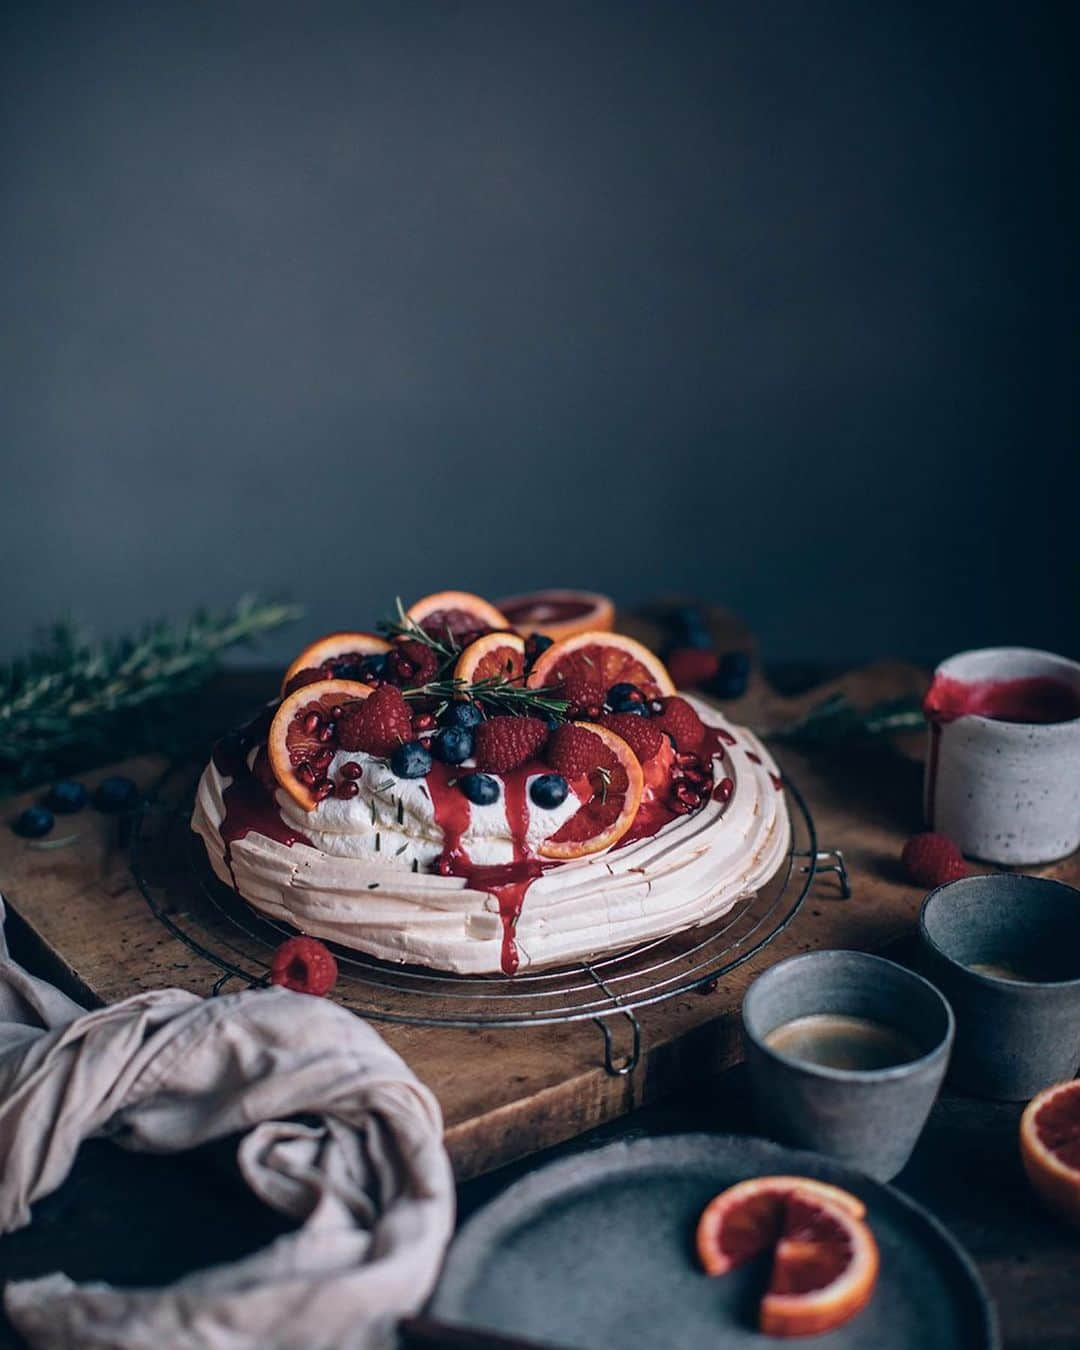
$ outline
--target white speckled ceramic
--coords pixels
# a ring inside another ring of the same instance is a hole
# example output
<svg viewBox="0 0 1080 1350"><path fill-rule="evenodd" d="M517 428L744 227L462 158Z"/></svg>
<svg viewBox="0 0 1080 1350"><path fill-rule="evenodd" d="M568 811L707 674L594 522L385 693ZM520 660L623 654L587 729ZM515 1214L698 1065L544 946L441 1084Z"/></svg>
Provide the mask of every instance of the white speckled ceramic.
<svg viewBox="0 0 1080 1350"><path fill-rule="evenodd" d="M1061 859L1080 847L1080 719L1046 724L996 721L980 715L965 715L931 728L925 792L926 816L930 828L948 834L966 855L999 864L1030 865ZM1049 653L1023 648L990 648L962 653L941 664L935 674L966 682L1048 676L1064 681L1080 692L1080 663Z"/></svg>

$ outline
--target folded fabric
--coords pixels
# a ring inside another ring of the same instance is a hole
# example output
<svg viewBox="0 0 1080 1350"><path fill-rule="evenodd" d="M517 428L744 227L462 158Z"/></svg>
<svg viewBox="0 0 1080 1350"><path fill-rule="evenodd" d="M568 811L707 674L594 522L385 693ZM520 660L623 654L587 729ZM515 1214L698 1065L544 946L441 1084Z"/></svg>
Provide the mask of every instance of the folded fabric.
<svg viewBox="0 0 1080 1350"><path fill-rule="evenodd" d="M244 1180L265 1203L301 1222L299 1227L246 1259L190 1275L164 1290L120 1289L104 1284L76 1284L61 1274L7 1284L3 1298L11 1321L32 1346L139 1349L278 1350L367 1350L390 1343L393 1323L420 1307L434 1283L453 1224L454 1191L436 1100L370 1026L334 1003L281 989L258 989L207 1000L179 990L155 991L89 1012L12 961L6 946L0 902L0 1232L28 1224L31 1203L64 1181L83 1138L106 1136L128 1149L172 1153L242 1131L237 1161Z"/></svg>

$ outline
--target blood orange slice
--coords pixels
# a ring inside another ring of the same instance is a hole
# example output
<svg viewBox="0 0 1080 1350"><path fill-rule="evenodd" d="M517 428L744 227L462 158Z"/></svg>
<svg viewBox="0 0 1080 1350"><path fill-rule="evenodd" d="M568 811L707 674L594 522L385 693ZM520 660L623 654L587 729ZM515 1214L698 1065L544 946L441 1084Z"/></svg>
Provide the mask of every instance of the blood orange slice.
<svg viewBox="0 0 1080 1350"><path fill-rule="evenodd" d="M334 788L325 773L337 748L336 725L341 710L368 697L373 691L372 687L359 682L346 680L326 680L299 688L282 701L275 714L268 733L267 748L271 768L277 782L305 811L312 811Z"/></svg>
<svg viewBox="0 0 1080 1350"><path fill-rule="evenodd" d="M878 1247L866 1222L809 1190L797 1189L787 1197L782 1232L775 1250L768 1289L760 1305L759 1326L763 1333L783 1337L803 1336L827 1332L847 1322L865 1306L873 1293L879 1267Z"/></svg>
<svg viewBox="0 0 1080 1350"><path fill-rule="evenodd" d="M292 693L294 688L313 683L318 679L346 679L361 680L363 658L384 653L390 650L390 643L374 634L361 632L337 632L325 636L312 643L301 652L286 670L282 683L282 696Z"/></svg>
<svg viewBox="0 0 1080 1350"><path fill-rule="evenodd" d="M617 843L630 828L638 812L643 790L643 775L640 763L629 745L616 734L595 723L571 723L592 733L602 741L598 767L588 774L592 795L562 827L539 847L538 852L544 858L566 861L596 853Z"/></svg>
<svg viewBox="0 0 1080 1350"><path fill-rule="evenodd" d="M530 688L557 687L563 683L588 685L605 691L622 682L634 684L649 698L669 696L675 694L675 687L662 661L638 641L620 634L590 631L558 640L540 655L530 671L527 682Z"/></svg>
<svg viewBox="0 0 1080 1350"><path fill-rule="evenodd" d="M435 638L462 646L475 637L492 630L507 629L511 626L503 613L489 602L474 594L461 591L442 591L422 598L409 607L406 615Z"/></svg>
<svg viewBox="0 0 1080 1350"><path fill-rule="evenodd" d="M454 677L472 684L478 683L482 680L501 678L516 680L523 676L525 663L525 640L517 634L504 632L492 632L473 641L464 649L454 667Z"/></svg>
<svg viewBox="0 0 1080 1350"><path fill-rule="evenodd" d="M864 1217L865 1207L857 1197L837 1187L808 1178L788 1175L774 1175L748 1179L717 1195L703 1211L696 1231L696 1248L703 1268L708 1275L724 1274L774 1246L782 1231L787 1199L796 1188L846 1211L856 1218Z"/></svg>
<svg viewBox="0 0 1080 1350"><path fill-rule="evenodd" d="M615 611L613 601L603 594L580 590L550 589L510 597L499 602L499 607L514 628L525 634L538 633L555 640L588 631L611 631L614 626Z"/></svg>
<svg viewBox="0 0 1080 1350"><path fill-rule="evenodd" d="M1023 1113L1020 1128L1020 1144L1023 1166L1032 1185L1049 1208L1074 1224L1080 1225L1080 1079L1049 1087L1032 1099Z"/></svg>

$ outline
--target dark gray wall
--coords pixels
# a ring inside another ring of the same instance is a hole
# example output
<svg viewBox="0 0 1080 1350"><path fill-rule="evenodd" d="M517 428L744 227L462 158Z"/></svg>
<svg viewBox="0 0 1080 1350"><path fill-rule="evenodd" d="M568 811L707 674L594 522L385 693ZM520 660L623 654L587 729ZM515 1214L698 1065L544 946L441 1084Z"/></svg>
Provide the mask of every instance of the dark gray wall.
<svg viewBox="0 0 1080 1350"><path fill-rule="evenodd" d="M3 646L11 651L39 621L67 609L106 629L255 588L287 591L310 606L309 629L367 623L393 599L452 584L496 594L551 583L594 585L627 600L668 589L693 590L746 612L773 656L896 653L929 659L965 645L1008 640L1073 647L1076 501L1062 490L1075 430L1075 184L1072 4L748 3L681 4L219 3L7 5L0 23L4 206L0 231Z"/></svg>

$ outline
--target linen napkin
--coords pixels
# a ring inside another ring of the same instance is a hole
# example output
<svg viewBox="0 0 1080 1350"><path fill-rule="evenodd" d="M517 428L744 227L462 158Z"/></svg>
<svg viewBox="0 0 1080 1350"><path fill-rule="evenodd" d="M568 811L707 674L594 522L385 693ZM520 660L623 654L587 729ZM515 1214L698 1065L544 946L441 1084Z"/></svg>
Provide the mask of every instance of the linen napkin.
<svg viewBox="0 0 1080 1350"><path fill-rule="evenodd" d="M212 1350L372 1350L390 1343L395 1320L418 1309L432 1288L453 1226L454 1194L437 1101L369 1025L334 1003L281 989L258 989L207 1000L180 990L153 991L90 1012L10 959L3 932L4 902L0 903L0 1232L28 1224L31 1202L55 1189L69 1172L82 1139L105 1136L132 1150L173 1153L243 1130L237 1161L246 1183L264 1202L302 1225L248 1258L190 1275L165 1289L120 1289L101 1283L77 1285L61 1273L5 1285L5 1306L13 1324L32 1346L135 1350L196 1347Z"/></svg>

